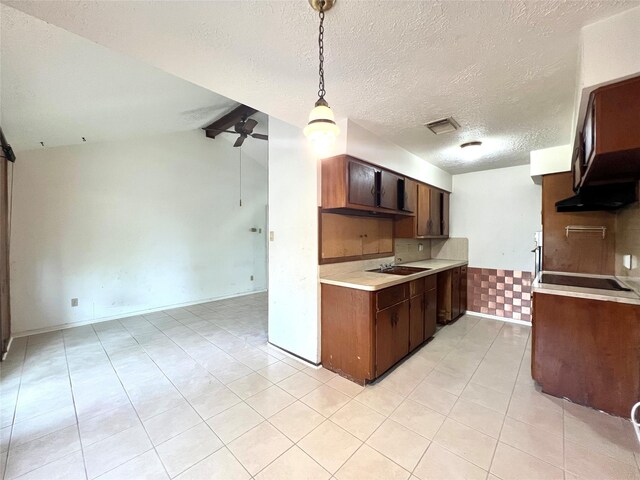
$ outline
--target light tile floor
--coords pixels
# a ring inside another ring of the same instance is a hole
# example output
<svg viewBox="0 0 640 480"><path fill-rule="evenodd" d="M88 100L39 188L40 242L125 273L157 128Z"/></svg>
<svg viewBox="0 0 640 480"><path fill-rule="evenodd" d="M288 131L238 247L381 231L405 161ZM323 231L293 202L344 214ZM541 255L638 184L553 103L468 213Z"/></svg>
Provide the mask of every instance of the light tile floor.
<svg viewBox="0 0 640 480"><path fill-rule="evenodd" d="M639 479L640 452L629 422L541 394L530 379L530 328L467 316L440 330L432 341L375 384L363 388L323 369L313 369L266 344L266 295L260 294L16 339L7 361L1 364L1 469L6 479L248 479L459 479Z"/></svg>

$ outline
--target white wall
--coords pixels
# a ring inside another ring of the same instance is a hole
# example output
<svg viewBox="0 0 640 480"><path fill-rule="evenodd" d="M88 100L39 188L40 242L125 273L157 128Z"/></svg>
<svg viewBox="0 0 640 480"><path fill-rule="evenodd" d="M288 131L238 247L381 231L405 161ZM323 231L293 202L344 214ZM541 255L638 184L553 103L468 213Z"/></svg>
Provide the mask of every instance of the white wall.
<svg viewBox="0 0 640 480"><path fill-rule="evenodd" d="M11 257L13 329L15 333L65 324L126 315L167 306L207 300L266 288L266 260L267 142L253 142L250 148L259 161L243 156L243 206L239 208L239 149L233 147L228 139L206 139L202 131L187 132L108 143L99 143L19 152L15 172ZM253 226L264 229L262 236L248 231ZM79 298L79 306L72 309L70 299Z"/></svg>
<svg viewBox="0 0 640 480"><path fill-rule="evenodd" d="M452 237L465 237L469 239L469 263L470 267L533 271L533 256L532 252L534 233L541 229L541 187L532 182L528 165L469 173L453 176L453 192L451 199L450 233Z"/></svg>
<svg viewBox="0 0 640 480"><path fill-rule="evenodd" d="M395 144L381 138L349 119L347 127L346 153L353 156L393 170L442 189L451 191L452 186L450 174Z"/></svg>
<svg viewBox="0 0 640 480"><path fill-rule="evenodd" d="M319 164L300 128L270 117L269 126L269 230L274 232L274 239L269 246L269 341L277 346L314 363L320 362L319 340L320 336L319 305L317 205L318 196Z"/></svg>

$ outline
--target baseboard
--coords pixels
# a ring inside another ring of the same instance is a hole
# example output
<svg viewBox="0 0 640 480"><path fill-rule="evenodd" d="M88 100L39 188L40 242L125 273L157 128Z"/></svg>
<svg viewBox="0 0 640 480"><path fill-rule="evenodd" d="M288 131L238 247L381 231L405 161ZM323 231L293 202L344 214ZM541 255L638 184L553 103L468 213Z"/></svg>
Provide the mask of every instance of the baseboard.
<svg viewBox="0 0 640 480"><path fill-rule="evenodd" d="M276 348L285 355L289 357L307 364L310 367L318 369L322 367L321 363L314 363L307 359L291 352L269 341L268 340L268 344Z"/></svg>
<svg viewBox="0 0 640 480"><path fill-rule="evenodd" d="M217 297L188 302L168 305L110 316L76 322L66 323L53 326L36 329L15 333L11 336L16 338L67 329L119 319L127 318L152 313L169 309L186 307L199 304L256 294L267 292L267 289L253 291Z"/></svg>
<svg viewBox="0 0 640 480"><path fill-rule="evenodd" d="M495 320L502 321L508 323L512 323L527 326L531 326L531 322L504 317L501 317L477 312L467 311L466 314L468 315L480 317Z"/></svg>

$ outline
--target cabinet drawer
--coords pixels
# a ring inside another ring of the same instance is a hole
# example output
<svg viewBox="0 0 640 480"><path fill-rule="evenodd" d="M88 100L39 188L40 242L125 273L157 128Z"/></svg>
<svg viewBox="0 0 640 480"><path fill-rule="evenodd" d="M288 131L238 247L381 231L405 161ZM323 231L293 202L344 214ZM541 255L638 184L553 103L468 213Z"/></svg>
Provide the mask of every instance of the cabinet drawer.
<svg viewBox="0 0 640 480"><path fill-rule="evenodd" d="M376 300L377 310L381 310L385 308L400 302L407 298L407 283L406 283L384 289L376 293Z"/></svg>
<svg viewBox="0 0 640 480"><path fill-rule="evenodd" d="M423 278L409 282L409 296L412 297L420 294L424 292L424 288L425 284Z"/></svg>
<svg viewBox="0 0 640 480"><path fill-rule="evenodd" d="M431 275L426 277L425 278L425 291L427 291L432 290L437 288L437 275Z"/></svg>

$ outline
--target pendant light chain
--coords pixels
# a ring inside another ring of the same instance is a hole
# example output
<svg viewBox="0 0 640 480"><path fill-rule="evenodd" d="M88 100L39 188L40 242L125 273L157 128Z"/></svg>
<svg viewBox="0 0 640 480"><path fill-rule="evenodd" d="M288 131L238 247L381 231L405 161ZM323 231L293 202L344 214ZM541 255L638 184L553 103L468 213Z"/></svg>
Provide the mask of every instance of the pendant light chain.
<svg viewBox="0 0 640 480"><path fill-rule="evenodd" d="M320 0L319 5L319 19L320 17L319 32L318 42L319 50L319 88L318 93L319 99L323 99L326 93L324 81L324 39L323 41L324 33L324 24L325 11L324 13L325 0Z"/></svg>

